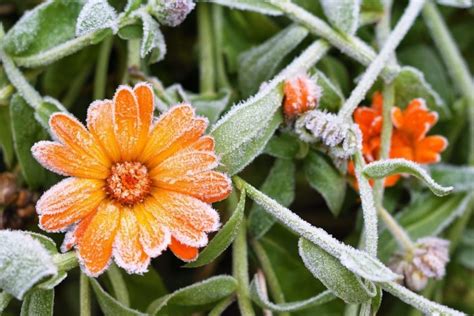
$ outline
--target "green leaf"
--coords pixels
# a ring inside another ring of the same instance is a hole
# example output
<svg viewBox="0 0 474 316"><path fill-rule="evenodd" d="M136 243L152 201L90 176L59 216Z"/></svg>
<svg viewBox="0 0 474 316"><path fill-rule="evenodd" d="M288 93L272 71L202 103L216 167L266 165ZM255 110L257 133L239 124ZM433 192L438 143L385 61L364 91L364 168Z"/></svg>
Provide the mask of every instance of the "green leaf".
<svg viewBox="0 0 474 316"><path fill-rule="evenodd" d="M288 303L276 304L269 301L262 289L264 285L261 282L260 278L256 275L252 281L250 285L250 295L252 299L256 304L265 309L275 312L291 312L298 311L310 308L316 306L324 304L336 298L336 296L332 292L328 290L321 293L313 297L300 301Z"/></svg>
<svg viewBox="0 0 474 316"><path fill-rule="evenodd" d="M140 11L139 16L143 23L143 36L141 41L140 54L141 58L145 58L146 56L150 56L148 60L150 64L155 63L163 59L166 53L166 44L158 23L147 13Z"/></svg>
<svg viewBox="0 0 474 316"><path fill-rule="evenodd" d="M325 156L315 151L311 150L304 161L304 169L307 180L312 188L319 192L323 197L332 213L337 216L340 212L343 204L346 192L346 182L345 178Z"/></svg>
<svg viewBox="0 0 474 316"><path fill-rule="evenodd" d="M37 289L30 292L26 295L22 304L21 311L21 316L25 316L38 315L42 316L53 315L54 303L54 290L50 289L50 290Z"/></svg>
<svg viewBox="0 0 474 316"><path fill-rule="evenodd" d="M268 15L280 15L283 13L272 5L264 1L258 0L209 0L209 2L213 2L222 5L235 9L252 11Z"/></svg>
<svg viewBox="0 0 474 316"><path fill-rule="evenodd" d="M116 12L114 8L110 6L107 0L88 0L82 9L78 17L76 25L76 36L81 36L98 30L110 28L116 34L118 27L118 17Z"/></svg>
<svg viewBox="0 0 474 316"><path fill-rule="evenodd" d="M189 100L196 109L197 114L202 115L208 118L211 124L217 121L222 113L225 109L229 103L231 95L231 90L223 90L216 94L211 96L207 95L190 95Z"/></svg>
<svg viewBox="0 0 474 316"><path fill-rule="evenodd" d="M62 1L51 1L51 0L37 6L26 14L8 31L3 40L3 47L7 53L13 56L26 56L35 54L47 50L74 38L75 34L75 25L84 1L80 0Z"/></svg>
<svg viewBox="0 0 474 316"><path fill-rule="evenodd" d="M324 13L332 25L337 29L342 32L350 35L354 35L358 27L359 23L360 1L358 0L320 0Z"/></svg>
<svg viewBox="0 0 474 316"><path fill-rule="evenodd" d="M436 0L439 4L449 6L461 8L468 8L472 7L473 4L472 0Z"/></svg>
<svg viewBox="0 0 474 316"><path fill-rule="evenodd" d="M291 25L286 28L258 46L251 49L239 55L238 81L240 90L245 98L257 92L262 83L272 78L276 73L280 64L287 55L291 53L308 34L308 29L297 25Z"/></svg>
<svg viewBox="0 0 474 316"><path fill-rule="evenodd" d="M423 73L417 69L409 66L404 66L394 80L395 89L396 93L395 98L395 104L403 109L413 100L417 98L421 98L425 100L428 108L439 113L441 118L449 117L450 113L448 108L438 94L425 79Z"/></svg>
<svg viewBox="0 0 474 316"><path fill-rule="evenodd" d="M16 93L12 98L10 106L10 114L12 126L12 130L15 152L21 168L22 173L26 181L31 188L38 188L47 183L48 172L34 159L31 153L31 148L34 143L40 140L47 139L47 133L35 119L34 114L34 110Z"/></svg>
<svg viewBox="0 0 474 316"><path fill-rule="evenodd" d="M34 239L28 234L18 231L8 231L4 230L0 232L0 288L12 295L21 300L27 291L44 278L54 276L58 273L57 269L50 254L40 242Z"/></svg>
<svg viewBox="0 0 474 316"><path fill-rule="evenodd" d="M363 170L363 174L368 177L376 179L380 179L395 174L406 173L414 176L423 181L434 194L438 196L443 196L453 192L453 187L444 187L435 182L426 171L417 164L411 161L404 159L388 159L386 160L382 160L376 161L365 166Z"/></svg>
<svg viewBox="0 0 474 316"><path fill-rule="evenodd" d="M207 264L213 261L220 255L228 248L235 238L237 234L244 215L246 195L244 190L242 190L239 201L232 215L226 223L209 243L205 249L200 253L196 261L188 263L184 267L190 268L199 267Z"/></svg>
<svg viewBox="0 0 474 316"><path fill-rule="evenodd" d="M127 307L118 301L109 294L102 288L97 280L93 278L89 278L92 288L95 294L100 307L105 316L143 316L147 314L145 314Z"/></svg>
<svg viewBox="0 0 474 316"><path fill-rule="evenodd" d="M300 151L300 147L306 145L301 143L301 142L297 136L289 133L282 132L278 135L274 135L267 144L264 150L264 153L276 158L287 159L293 159Z"/></svg>
<svg viewBox="0 0 474 316"><path fill-rule="evenodd" d="M331 112L337 112L342 105L344 101L344 97L342 93L338 87L321 71L317 70L313 77L316 82L318 86L322 88L322 95L320 99L318 108L322 110L327 110Z"/></svg>
<svg viewBox="0 0 474 316"><path fill-rule="evenodd" d="M449 185L454 187L453 192L470 192L474 191L474 167L470 166L459 166L443 164L437 164L435 165L430 165L429 169L431 176L435 181L444 185Z"/></svg>
<svg viewBox="0 0 474 316"><path fill-rule="evenodd" d="M211 133L216 143L216 153L220 155L224 170L231 175L235 174L241 170L257 156L264 148L276 129L283 120L281 112L276 112L280 109L282 98L282 90L280 85L274 86L263 90L243 103L235 106L212 127Z"/></svg>
<svg viewBox="0 0 474 316"><path fill-rule="evenodd" d="M9 107L0 105L0 146L2 153L3 159L7 167L12 167L13 162L15 157L14 152L13 141L13 137L11 127L10 115L9 111Z"/></svg>
<svg viewBox="0 0 474 316"><path fill-rule="evenodd" d="M0 313L3 315L4 310L8 307L8 305L12 299L13 297L13 296L6 292L2 291L0 294Z"/></svg>
<svg viewBox="0 0 474 316"><path fill-rule="evenodd" d="M295 166L292 160L277 159L260 189L263 192L285 206L289 206L293 202L295 194ZM275 222L276 220L270 215L264 211L262 207L255 203L254 202L249 214L248 224L250 233L256 238L258 239L265 235Z"/></svg>
<svg viewBox="0 0 474 316"><path fill-rule="evenodd" d="M151 303L147 310L148 314L155 315L161 312L165 308L169 308L173 306L194 306L205 305L216 302L232 294L236 289L237 285L236 281L233 277L221 275L213 277L178 290L172 293L158 299Z"/></svg>
<svg viewBox="0 0 474 316"><path fill-rule="evenodd" d="M141 275L124 273L123 277L127 286L128 292L130 299L130 307L140 310L145 310L154 299L158 296L169 294L162 279L158 273L154 268L150 266L149 271Z"/></svg>
<svg viewBox="0 0 474 316"><path fill-rule="evenodd" d="M299 243L299 252L305 265L312 274L317 278L330 290L338 297L348 303L363 303L375 296L376 292L374 284L369 282L369 289L361 279L340 263L338 259L329 254L318 246L301 237Z"/></svg>

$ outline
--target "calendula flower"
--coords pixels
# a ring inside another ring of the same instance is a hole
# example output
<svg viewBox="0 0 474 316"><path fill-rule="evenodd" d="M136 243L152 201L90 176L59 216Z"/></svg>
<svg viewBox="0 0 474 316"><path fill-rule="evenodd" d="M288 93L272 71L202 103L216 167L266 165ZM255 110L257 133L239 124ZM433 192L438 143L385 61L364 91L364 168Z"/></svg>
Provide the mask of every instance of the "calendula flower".
<svg viewBox="0 0 474 316"><path fill-rule="evenodd" d="M321 93L321 89L317 86L315 82L305 74L286 80L284 83L284 94L283 109L285 117L288 122L291 121L300 115L317 107Z"/></svg>
<svg viewBox="0 0 474 316"><path fill-rule="evenodd" d="M439 162L441 158L440 153L446 149L448 143L445 137L438 135L426 136L427 132L432 128L437 121L438 117L437 113L433 111L429 111L422 99L413 99L404 110L397 107L393 107L391 118L394 127L392 132L391 145L389 155L390 158L402 158L422 164L430 164ZM378 91L373 96L371 107L358 107L354 113L354 120L359 126L363 135L362 150L364 157L367 162L377 161L380 149L381 141L383 97ZM393 186L399 179L401 175L393 175L386 178L384 182L385 186ZM348 168L349 172L353 174L353 165L349 164Z"/></svg>
<svg viewBox="0 0 474 316"><path fill-rule="evenodd" d="M33 146L32 151L35 158L45 167L55 172L69 177L46 191L37 203L37 211L40 217L40 227L49 232L67 232L63 246L63 251L75 246L82 267L88 275L97 276L105 270L113 257L116 263L130 273L142 273L146 271L151 257L156 257L169 247L176 256L185 261L192 261L198 256L198 248L207 245L207 233L217 230L219 226L219 215L209 204L227 198L231 190L230 179L224 174L213 170L219 163L214 151L214 140L208 136L202 136L208 125L207 119L195 116L193 108L186 104L174 106L153 123L154 97L152 89L144 82L133 87L120 86L112 100L96 101L89 106L87 117L87 128L69 114L59 113L52 115L49 125L57 141L41 141Z"/></svg>

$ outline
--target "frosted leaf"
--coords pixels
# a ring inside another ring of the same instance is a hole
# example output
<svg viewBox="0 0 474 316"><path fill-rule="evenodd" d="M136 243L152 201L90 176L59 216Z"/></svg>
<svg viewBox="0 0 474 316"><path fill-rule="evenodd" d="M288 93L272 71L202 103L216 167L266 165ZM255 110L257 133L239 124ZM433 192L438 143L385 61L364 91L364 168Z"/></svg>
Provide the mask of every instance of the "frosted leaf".
<svg viewBox="0 0 474 316"><path fill-rule="evenodd" d="M357 29L359 22L360 0L321 0L321 4L325 14L333 26L341 31L350 35L354 35Z"/></svg>
<svg viewBox="0 0 474 316"><path fill-rule="evenodd" d="M118 19L117 14L112 6L110 6L106 0L89 0L84 6L81 11L77 20L76 27L76 36L81 36L93 32L97 30L110 28L115 34L118 30Z"/></svg>
<svg viewBox="0 0 474 316"><path fill-rule="evenodd" d="M463 8L470 8L473 4L472 0L437 0L437 1L439 4L449 6Z"/></svg>
<svg viewBox="0 0 474 316"><path fill-rule="evenodd" d="M58 272L51 256L41 243L22 231L0 231L0 288L21 300L27 291L42 279L51 276L55 276Z"/></svg>
<svg viewBox="0 0 474 316"><path fill-rule="evenodd" d="M21 316L36 315L53 315L54 299L54 290L50 289L49 290L41 289L35 289L34 291L30 292L26 295L21 308Z"/></svg>
<svg viewBox="0 0 474 316"><path fill-rule="evenodd" d="M142 20L143 24L143 36L141 41L140 54L141 58L145 58L146 56L150 55L149 62L154 63L159 61L163 59L167 51L165 42L164 37L159 27L159 25L148 13L144 12L140 12L136 15Z"/></svg>
<svg viewBox="0 0 474 316"><path fill-rule="evenodd" d="M275 16L283 14L279 9L275 7L266 1L256 0L211 0L208 2L212 2L232 8L241 10L245 10L252 11L268 15L273 15Z"/></svg>
<svg viewBox="0 0 474 316"><path fill-rule="evenodd" d="M169 26L174 27L180 24L185 20L187 16L195 7L195 3L191 0L175 0L171 1L167 0L150 0L149 4L151 8L151 12L157 19L161 24Z"/></svg>
<svg viewBox="0 0 474 316"><path fill-rule="evenodd" d="M453 192L470 192L474 191L474 167L470 166L459 166L444 164L438 164L434 165L431 165L428 167L432 177L435 181L441 184L446 185L452 185L454 188Z"/></svg>

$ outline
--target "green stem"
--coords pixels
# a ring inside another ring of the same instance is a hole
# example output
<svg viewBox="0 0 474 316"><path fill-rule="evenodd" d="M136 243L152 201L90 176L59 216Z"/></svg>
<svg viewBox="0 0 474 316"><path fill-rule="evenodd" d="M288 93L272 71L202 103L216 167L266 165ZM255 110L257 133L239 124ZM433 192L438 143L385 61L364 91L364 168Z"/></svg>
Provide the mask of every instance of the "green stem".
<svg viewBox="0 0 474 316"><path fill-rule="evenodd" d="M109 64L109 60L113 42L113 37L107 37L103 42L100 47L98 59L96 65L95 71L94 88L94 92L93 96L95 100L104 99L106 93L107 73Z"/></svg>
<svg viewBox="0 0 474 316"><path fill-rule="evenodd" d="M111 283L115 296L119 302L126 306L130 306L129 296L126 284L120 271L115 264L112 264L107 271L107 274Z"/></svg>
<svg viewBox="0 0 474 316"><path fill-rule="evenodd" d="M81 271L80 278L80 316L90 316L91 314L91 310L90 291L89 280L87 276L83 273Z"/></svg>
<svg viewBox="0 0 474 316"><path fill-rule="evenodd" d="M350 119L354 110L364 98L368 90L370 89L397 47L412 25L423 7L425 0L411 0L402 16L388 38L381 51L369 66L356 87L339 112L339 116L346 120Z"/></svg>
<svg viewBox="0 0 474 316"><path fill-rule="evenodd" d="M268 257L266 252L262 245L256 239L252 239L251 242L252 247L260 263L262 269L265 275L265 278L269 286L270 291L275 302L275 303L280 304L285 303L285 298L279 282L271 262ZM287 316L291 315L287 312L283 313L279 313L280 316Z"/></svg>
<svg viewBox="0 0 474 316"><path fill-rule="evenodd" d="M64 97L62 101L62 103L66 108L70 108L78 98L79 95L84 84L88 78L89 74L93 65L89 64L84 67L84 68L73 80L67 93Z"/></svg>
<svg viewBox="0 0 474 316"><path fill-rule="evenodd" d="M227 88L231 88L231 86L225 70L224 55L222 51L223 44L223 34L222 30L224 29L223 7L218 5L212 5L212 19L213 23L214 45L215 73L216 75L216 85L218 90Z"/></svg>
<svg viewBox="0 0 474 316"><path fill-rule="evenodd" d="M474 85L468 66L464 60L440 13L437 9L436 5L429 1L425 5L423 9L423 16L433 39L437 47L440 52L447 69L455 85L459 90L467 101L468 105L467 109L470 123L470 136L469 161L470 165L474 164Z"/></svg>
<svg viewBox="0 0 474 316"><path fill-rule="evenodd" d="M398 223L386 209L381 207L376 210L378 210L378 214L385 224L387 228L395 238L404 251L411 252L415 249L415 247L411 239L405 230Z"/></svg>
<svg viewBox="0 0 474 316"><path fill-rule="evenodd" d="M306 27L310 32L327 40L332 45L336 47L343 53L355 59L364 65L368 65L376 58L376 54L373 49L368 46L365 42L354 36L340 33L330 27L327 23L295 4L289 1L274 0L270 0L271 3L285 13L292 20ZM399 66L395 67L385 67L383 71L383 75L386 80L390 80L399 72Z"/></svg>
<svg viewBox="0 0 474 316"><path fill-rule="evenodd" d="M208 316L219 316L233 303L235 299L234 296L230 296L222 300L213 307L213 309L209 312Z"/></svg>
<svg viewBox="0 0 474 316"><path fill-rule="evenodd" d="M200 92L204 94L213 94L215 91L215 83L214 60L212 42L213 44L213 35L211 21L210 9L209 4L203 3L199 3L197 8L198 20L199 57L200 75Z"/></svg>
<svg viewBox="0 0 474 316"><path fill-rule="evenodd" d="M74 251L70 251L63 254L59 254L53 255L53 261L56 265L59 269L57 270L68 271L78 266L79 263L77 257L76 253Z"/></svg>

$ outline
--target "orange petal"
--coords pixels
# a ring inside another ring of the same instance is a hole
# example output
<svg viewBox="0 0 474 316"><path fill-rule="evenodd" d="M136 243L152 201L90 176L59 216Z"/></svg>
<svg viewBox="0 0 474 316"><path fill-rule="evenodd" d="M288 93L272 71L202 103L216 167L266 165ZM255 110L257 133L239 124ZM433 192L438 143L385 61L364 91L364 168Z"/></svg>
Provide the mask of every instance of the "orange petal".
<svg viewBox="0 0 474 316"><path fill-rule="evenodd" d="M394 174L396 175L393 175L386 177L384 181L384 185L385 187L389 187L393 186L397 183L400 178L400 175L398 174Z"/></svg>
<svg viewBox="0 0 474 316"><path fill-rule="evenodd" d="M197 256L198 258L199 251L197 247L194 247L188 246L182 243L176 239L172 237L169 247L175 256L182 260L186 262L190 262L196 260Z"/></svg>
<svg viewBox="0 0 474 316"><path fill-rule="evenodd" d="M83 226L85 228L81 233L82 235L77 240L77 250L81 264L87 275L95 277L99 275L106 269L110 262L114 241L115 240L120 218L120 208L116 205L108 201L104 201L98 208L97 211L88 224Z"/></svg>
<svg viewBox="0 0 474 316"><path fill-rule="evenodd" d="M90 156L78 155L73 151L63 145L56 142L46 141L41 141L36 143L35 143L31 150L34 157L40 164L51 171L62 175L78 177L82 178L103 179L107 178L109 174L109 169L101 164L99 164L97 160L88 158Z"/></svg>
<svg viewBox="0 0 474 316"><path fill-rule="evenodd" d="M391 150L390 151L390 158L403 158L409 160L413 160L414 158L414 154L412 148L411 148L407 146L392 146Z"/></svg>
<svg viewBox="0 0 474 316"><path fill-rule="evenodd" d="M441 159L441 157L439 153L435 151L428 150L425 150L421 151L417 151L415 158L415 161L422 164L429 164L438 163Z"/></svg>
<svg viewBox="0 0 474 316"><path fill-rule="evenodd" d="M140 230L140 241L143 248L146 253L151 257L155 257L161 254L168 246L171 241L171 235L168 229L150 213L147 209L150 207L148 201L145 201L144 203L136 205L134 208L134 212L136 216Z"/></svg>
<svg viewBox="0 0 474 316"><path fill-rule="evenodd" d="M118 145L119 145L121 156L123 160L130 160L134 158L138 155L137 148L139 137L139 111L138 104L132 89L126 86L120 86L115 94L113 102L114 102L114 108L113 112L114 116L114 130Z"/></svg>
<svg viewBox="0 0 474 316"><path fill-rule="evenodd" d="M193 196L207 203L213 203L224 199L229 195L232 190L232 186L229 178L225 174L215 171L206 171L195 175L185 177L171 181L157 181L158 187Z"/></svg>
<svg viewBox="0 0 474 316"><path fill-rule="evenodd" d="M85 217L76 225L70 226L67 231L64 238L63 242L61 246L61 251L66 252L70 250L84 234L88 226L94 217L98 210L94 210Z"/></svg>
<svg viewBox="0 0 474 316"><path fill-rule="evenodd" d="M110 162L106 154L101 147L96 141L94 137L78 120L67 114L63 113L56 113L51 116L49 123L52 131L61 143L65 145L75 156L78 156L84 159L93 160L95 164L107 167Z"/></svg>
<svg viewBox="0 0 474 316"><path fill-rule="evenodd" d="M403 124L403 114L400 108L396 107L393 107L391 111L391 116L393 125L397 128L400 128Z"/></svg>
<svg viewBox="0 0 474 316"><path fill-rule="evenodd" d="M417 144L417 150L429 150L437 152L441 152L445 150L448 146L448 142L446 138L442 136L436 135L432 135L434 136L429 136L425 138L418 143Z"/></svg>
<svg viewBox="0 0 474 316"><path fill-rule="evenodd" d="M113 253L116 264L124 269L129 273L142 273L146 272L150 261L150 257L145 252L140 242L140 228L133 210L124 207L121 212L121 219L115 240Z"/></svg>
<svg viewBox="0 0 474 316"><path fill-rule="evenodd" d="M120 149L115 137L113 121L113 102L109 100L100 101L102 100L91 103L89 107L87 115L87 126L89 130L95 137L103 149L114 163L120 160Z"/></svg>
<svg viewBox="0 0 474 316"><path fill-rule="evenodd" d="M376 91L372 96L372 108L375 110L380 113L382 112L383 104L383 95L378 91Z"/></svg>
<svg viewBox="0 0 474 316"><path fill-rule="evenodd" d="M134 91L137 100L139 112L140 126L139 138L137 146L137 153L141 153L143 149L147 142L153 117L154 105L154 96L153 91L151 87L148 83L143 82L136 85L135 84Z"/></svg>
<svg viewBox="0 0 474 316"><path fill-rule="evenodd" d="M45 192L37 203L36 207L37 211L40 215L40 224L42 228L47 231L60 231L66 229L67 227L80 220L96 209L101 201L105 199L105 193L102 188L103 184L102 181L84 179L68 178L60 182Z"/></svg>
<svg viewBox="0 0 474 316"><path fill-rule="evenodd" d="M377 117L377 113L372 109L367 107L358 107L354 112L354 122L355 122L360 125L370 126L375 117Z"/></svg>
<svg viewBox="0 0 474 316"><path fill-rule="evenodd" d="M154 156L173 142L182 134L186 131L193 119L194 111L192 107L186 104L180 104L182 105L175 106L161 116L153 128L147 143L141 155L141 160L145 162L149 161Z"/></svg>
<svg viewBox="0 0 474 316"><path fill-rule="evenodd" d="M207 136L203 136L186 148L190 150L203 151L207 151L214 152L215 148L215 144L214 140L211 136L205 135Z"/></svg>
<svg viewBox="0 0 474 316"><path fill-rule="evenodd" d="M218 160L215 154L211 152L189 151L184 151L184 152L176 154L165 160L159 165L151 170L150 171L150 176L160 182L160 180L169 182L174 181L185 176L190 176L215 168L218 164Z"/></svg>

